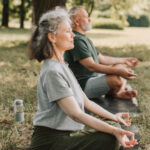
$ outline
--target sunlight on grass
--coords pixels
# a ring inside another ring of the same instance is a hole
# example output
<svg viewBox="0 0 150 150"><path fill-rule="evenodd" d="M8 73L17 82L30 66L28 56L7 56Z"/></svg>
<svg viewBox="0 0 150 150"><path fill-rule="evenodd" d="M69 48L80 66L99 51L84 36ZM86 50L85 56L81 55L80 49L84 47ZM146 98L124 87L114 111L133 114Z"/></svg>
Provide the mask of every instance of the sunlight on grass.
<svg viewBox="0 0 150 150"><path fill-rule="evenodd" d="M118 30L114 30L108 29L110 30L102 29L94 29L88 32L87 34L98 48L100 45L101 47L106 46L113 48L126 46L127 45L131 45L135 46L140 45L145 45L150 47L150 37L149 39L150 32L150 28L126 28L126 29L122 31Z"/></svg>

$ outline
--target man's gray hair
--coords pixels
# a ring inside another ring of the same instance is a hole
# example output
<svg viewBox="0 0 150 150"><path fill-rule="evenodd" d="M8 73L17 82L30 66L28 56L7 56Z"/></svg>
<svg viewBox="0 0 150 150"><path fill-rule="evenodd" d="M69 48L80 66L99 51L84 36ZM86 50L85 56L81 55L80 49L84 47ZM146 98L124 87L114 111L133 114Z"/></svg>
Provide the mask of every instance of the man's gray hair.
<svg viewBox="0 0 150 150"><path fill-rule="evenodd" d="M73 21L74 17L78 15L79 11L78 13L78 9L83 8L84 10L84 7L82 6L74 6L76 7L72 7L69 11L69 15L72 22L72 26L74 26L74 22Z"/></svg>

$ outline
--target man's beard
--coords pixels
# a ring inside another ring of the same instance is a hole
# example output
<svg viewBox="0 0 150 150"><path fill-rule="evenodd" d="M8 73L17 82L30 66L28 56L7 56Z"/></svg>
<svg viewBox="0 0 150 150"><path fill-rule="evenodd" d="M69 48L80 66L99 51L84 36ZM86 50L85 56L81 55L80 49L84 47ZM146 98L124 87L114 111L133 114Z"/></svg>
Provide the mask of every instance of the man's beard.
<svg viewBox="0 0 150 150"><path fill-rule="evenodd" d="M91 30L92 28L91 24L87 25L86 26L84 25L80 26L82 27L82 30L87 31Z"/></svg>

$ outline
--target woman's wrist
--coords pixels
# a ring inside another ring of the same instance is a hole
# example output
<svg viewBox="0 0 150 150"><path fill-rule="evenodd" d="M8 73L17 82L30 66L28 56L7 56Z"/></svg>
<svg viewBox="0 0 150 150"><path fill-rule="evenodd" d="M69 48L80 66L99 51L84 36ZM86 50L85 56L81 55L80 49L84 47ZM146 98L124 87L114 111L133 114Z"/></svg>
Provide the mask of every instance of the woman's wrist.
<svg viewBox="0 0 150 150"><path fill-rule="evenodd" d="M116 134L116 132L118 128L113 126L112 125L112 129L111 134L115 136Z"/></svg>
<svg viewBox="0 0 150 150"><path fill-rule="evenodd" d="M112 120L116 122L118 122L117 116L114 114L113 115L113 119Z"/></svg>

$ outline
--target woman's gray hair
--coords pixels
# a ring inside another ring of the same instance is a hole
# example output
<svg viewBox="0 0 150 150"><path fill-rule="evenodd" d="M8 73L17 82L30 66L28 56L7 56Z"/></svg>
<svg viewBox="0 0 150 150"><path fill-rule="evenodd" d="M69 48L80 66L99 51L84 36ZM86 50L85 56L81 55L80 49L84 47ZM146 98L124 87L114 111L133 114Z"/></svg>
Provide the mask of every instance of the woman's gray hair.
<svg viewBox="0 0 150 150"><path fill-rule="evenodd" d="M53 46L51 42L49 41L48 37L48 33L56 34L58 29L59 24L64 21L66 21L70 23L71 25L71 21L67 12L64 8L58 7L57 6L54 10L46 12L46 13L42 15L39 21L39 23L34 32L33 33L31 40L29 44L29 53L30 51L29 55L30 59L34 59L34 58L38 60L39 62L43 60L43 59L50 58L53 52Z"/></svg>
<svg viewBox="0 0 150 150"><path fill-rule="evenodd" d="M39 28L41 31L41 33L45 32L49 32L55 34L57 33L58 26L60 22L64 21L68 21L70 23L69 15L68 14L66 10L62 8L58 7L56 7L55 10L51 11L49 11L42 16L41 17L39 21Z"/></svg>

